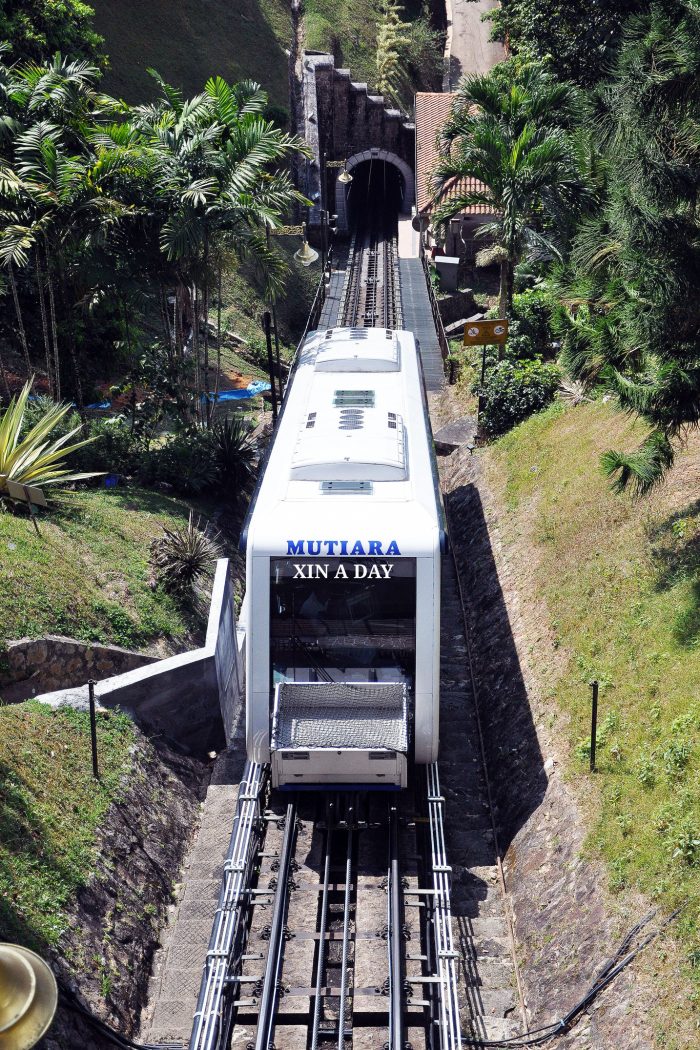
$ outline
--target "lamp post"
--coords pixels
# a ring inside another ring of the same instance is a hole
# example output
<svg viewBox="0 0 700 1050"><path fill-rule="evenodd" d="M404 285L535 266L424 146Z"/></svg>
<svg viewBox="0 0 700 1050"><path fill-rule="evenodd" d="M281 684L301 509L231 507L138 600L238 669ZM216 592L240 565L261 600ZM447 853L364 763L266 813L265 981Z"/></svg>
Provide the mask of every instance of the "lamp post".
<svg viewBox="0 0 700 1050"><path fill-rule="evenodd" d="M337 177L337 181L343 186L349 186L353 180L353 176L347 171L347 160L326 161L326 168L335 169L342 169Z"/></svg>
<svg viewBox="0 0 700 1050"><path fill-rule="evenodd" d="M307 231L306 222L302 226L303 243L301 248L294 254L294 258L305 267L312 265L319 257L318 253L309 244L307 238Z"/></svg>

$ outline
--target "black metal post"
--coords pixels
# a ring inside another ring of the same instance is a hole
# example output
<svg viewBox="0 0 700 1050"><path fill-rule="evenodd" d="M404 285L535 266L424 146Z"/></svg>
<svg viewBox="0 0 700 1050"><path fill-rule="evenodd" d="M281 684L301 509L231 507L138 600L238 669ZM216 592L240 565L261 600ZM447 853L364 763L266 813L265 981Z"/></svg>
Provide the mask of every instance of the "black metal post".
<svg viewBox="0 0 700 1050"><path fill-rule="evenodd" d="M591 738L590 741L590 771L595 772L596 754L597 724L599 684L597 680L594 680L590 683L592 692Z"/></svg>
<svg viewBox="0 0 700 1050"><path fill-rule="evenodd" d="M273 328L275 343L275 356L278 380L279 403L281 404L284 396L283 379L282 374L280 352L278 328L275 303L273 299L271 306Z"/></svg>
<svg viewBox="0 0 700 1050"><path fill-rule="evenodd" d="M95 684L95 680L90 679L88 682L89 696L89 705L92 755L92 766L94 778L99 780L98 760L97 749L96 716L95 705L95 696L94 692Z"/></svg>
<svg viewBox="0 0 700 1050"><path fill-rule="evenodd" d="M268 366L271 388L272 411L273 427L277 423L277 393L275 383L271 333L271 315L269 311L265 311L262 316L263 329L265 333L267 349Z"/></svg>
<svg viewBox="0 0 700 1050"><path fill-rule="evenodd" d="M321 153L320 177L319 184L320 198L319 202L320 206L321 232L321 269L323 274L325 274L327 247L326 238L327 234L326 225L326 212L325 208L326 192L326 155L325 150Z"/></svg>
<svg viewBox="0 0 700 1050"><path fill-rule="evenodd" d="M478 425L480 413L483 409L484 400L483 389L485 380L486 360L486 354L487 346L485 343L482 347L482 364L481 371L480 392L478 396L476 419L477 427Z"/></svg>
<svg viewBox="0 0 700 1050"><path fill-rule="evenodd" d="M271 297L271 306L272 320L275 342L275 352L277 372L279 388L279 402L282 403L284 393L283 388L280 354L278 328L275 298L274 293ZM268 225L266 228L266 237L268 249L270 245L270 229ZM274 383L271 378L271 384L274 390Z"/></svg>

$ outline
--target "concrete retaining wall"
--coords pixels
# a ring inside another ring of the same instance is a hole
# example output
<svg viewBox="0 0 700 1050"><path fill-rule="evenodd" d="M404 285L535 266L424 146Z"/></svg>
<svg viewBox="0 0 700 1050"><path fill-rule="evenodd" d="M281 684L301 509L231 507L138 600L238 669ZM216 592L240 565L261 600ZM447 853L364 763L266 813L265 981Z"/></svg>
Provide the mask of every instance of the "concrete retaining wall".
<svg viewBox="0 0 700 1050"><path fill-rule="evenodd" d="M243 671L238 655L233 593L228 570L228 559L220 559L217 566L212 592L206 642L202 648L162 660L98 682L96 686L96 696L103 707L118 708L128 712L150 734L162 734L194 754L217 748L232 738L242 709ZM87 706L87 685L37 695L38 700L56 706L67 704L82 708Z"/></svg>

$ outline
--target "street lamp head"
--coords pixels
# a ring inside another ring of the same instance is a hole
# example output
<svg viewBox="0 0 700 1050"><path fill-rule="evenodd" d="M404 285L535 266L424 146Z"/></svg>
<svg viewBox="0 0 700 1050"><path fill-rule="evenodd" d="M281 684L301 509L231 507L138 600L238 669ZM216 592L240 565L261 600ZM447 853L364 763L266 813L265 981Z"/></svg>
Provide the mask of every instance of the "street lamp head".
<svg viewBox="0 0 700 1050"><path fill-rule="evenodd" d="M304 224L303 229L303 243L301 248L294 254L294 258L305 267L312 265L318 258L318 253L308 243L306 236L306 228Z"/></svg>
<svg viewBox="0 0 700 1050"><path fill-rule="evenodd" d="M338 182L345 185L349 184L353 181L353 177L347 170L345 167L338 177Z"/></svg>

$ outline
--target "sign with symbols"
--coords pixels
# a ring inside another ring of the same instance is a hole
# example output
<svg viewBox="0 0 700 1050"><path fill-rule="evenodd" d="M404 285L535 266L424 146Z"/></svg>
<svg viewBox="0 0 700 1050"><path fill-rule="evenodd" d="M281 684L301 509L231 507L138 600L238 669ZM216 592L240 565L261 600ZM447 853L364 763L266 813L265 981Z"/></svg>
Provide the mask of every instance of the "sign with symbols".
<svg viewBox="0 0 700 1050"><path fill-rule="evenodd" d="M463 342L464 346L495 344L503 344L507 341L508 333L508 319L497 319L495 320L484 320L469 322L464 326Z"/></svg>
<svg viewBox="0 0 700 1050"><path fill-rule="evenodd" d="M13 500L27 503L31 506L48 507L47 501L41 488L16 482L9 479L7 481L7 489L9 497Z"/></svg>

